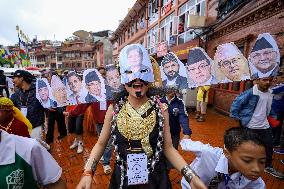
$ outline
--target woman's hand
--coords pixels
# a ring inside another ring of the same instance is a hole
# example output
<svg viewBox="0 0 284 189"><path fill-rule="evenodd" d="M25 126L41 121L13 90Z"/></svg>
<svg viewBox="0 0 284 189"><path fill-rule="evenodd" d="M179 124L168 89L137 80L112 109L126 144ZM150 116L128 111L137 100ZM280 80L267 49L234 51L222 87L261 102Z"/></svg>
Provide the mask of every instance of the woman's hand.
<svg viewBox="0 0 284 189"><path fill-rule="evenodd" d="M69 116L69 112L63 112L63 115L67 117Z"/></svg>
<svg viewBox="0 0 284 189"><path fill-rule="evenodd" d="M204 184L200 179L199 177L195 176L194 175L190 183L191 189L207 189L207 188Z"/></svg>
<svg viewBox="0 0 284 189"><path fill-rule="evenodd" d="M92 183L92 176L83 176L80 181L76 188L77 189L91 189Z"/></svg>

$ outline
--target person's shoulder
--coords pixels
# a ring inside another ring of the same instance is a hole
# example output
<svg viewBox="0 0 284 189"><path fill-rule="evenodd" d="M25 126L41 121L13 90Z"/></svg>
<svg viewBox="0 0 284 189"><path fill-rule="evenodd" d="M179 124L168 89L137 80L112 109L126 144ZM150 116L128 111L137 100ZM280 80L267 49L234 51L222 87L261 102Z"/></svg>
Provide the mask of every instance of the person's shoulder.
<svg viewBox="0 0 284 189"><path fill-rule="evenodd" d="M36 139L20 136L11 134L10 137L12 137L15 142L16 150L17 153L22 154L29 154L32 150L35 147L39 145L40 145Z"/></svg>

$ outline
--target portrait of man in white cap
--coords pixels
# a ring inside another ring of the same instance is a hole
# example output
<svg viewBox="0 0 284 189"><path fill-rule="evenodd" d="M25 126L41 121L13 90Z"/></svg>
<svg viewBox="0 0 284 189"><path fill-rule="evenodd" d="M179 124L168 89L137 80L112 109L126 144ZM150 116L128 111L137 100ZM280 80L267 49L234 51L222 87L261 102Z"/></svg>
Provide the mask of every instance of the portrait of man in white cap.
<svg viewBox="0 0 284 189"><path fill-rule="evenodd" d="M57 102L57 107L62 107L67 105L67 91L65 87L65 86L62 81L58 76L54 75L53 75L51 79L51 85L52 93L54 97L56 102Z"/></svg>
<svg viewBox="0 0 284 189"><path fill-rule="evenodd" d="M189 51L188 58L186 65L186 69L187 71L189 88L194 87L200 86L209 85L216 83L216 80L212 73L212 66L213 62L212 60L203 49L199 47L195 47Z"/></svg>
<svg viewBox="0 0 284 189"><path fill-rule="evenodd" d="M46 78L40 78L42 79L37 79L36 84L36 96L39 101L44 108L48 108L57 107L57 103L53 100L51 99L53 98L52 96L50 87Z"/></svg>
<svg viewBox="0 0 284 189"><path fill-rule="evenodd" d="M251 72L252 78L254 79L267 77L276 76L279 70L280 59L280 55L278 47L276 42L272 36L268 33L264 33L259 35L253 47L249 56L249 64Z"/></svg>
<svg viewBox="0 0 284 189"><path fill-rule="evenodd" d="M214 63L215 75L218 83L225 83L234 81L238 81L250 79L250 74L248 64L248 62L241 52L235 44L231 42L232 43L226 43L218 46L214 57Z"/></svg>
<svg viewBox="0 0 284 189"><path fill-rule="evenodd" d="M181 75L181 73L183 70L185 74L186 73L185 68L183 64L174 53L170 52L164 56L162 61L161 62L161 71L165 74L162 74L162 76L165 75L162 82L164 87L170 86L174 86L179 89L185 89L188 87L187 78Z"/></svg>
<svg viewBox="0 0 284 189"><path fill-rule="evenodd" d="M86 97L85 98L85 102L89 103L91 102L104 101L106 100L106 96L105 93L106 93L105 89L105 85L104 80L100 74L96 69L89 69L84 71L83 75L85 86L88 92Z"/></svg>

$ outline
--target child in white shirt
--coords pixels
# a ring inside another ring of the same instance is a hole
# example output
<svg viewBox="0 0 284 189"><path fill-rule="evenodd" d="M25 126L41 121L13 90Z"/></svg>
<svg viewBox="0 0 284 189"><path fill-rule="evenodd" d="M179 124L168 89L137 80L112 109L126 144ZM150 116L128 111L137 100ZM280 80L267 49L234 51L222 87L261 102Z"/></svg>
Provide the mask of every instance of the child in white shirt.
<svg viewBox="0 0 284 189"><path fill-rule="evenodd" d="M209 189L265 189L265 184L260 176L264 170L266 158L265 145L256 134L255 134L250 130L238 127L229 129L225 132L224 139L224 150L217 147L213 147L208 144L204 144L198 141L193 141L189 139L183 139L180 143L183 150L193 152L197 155L190 166L196 173ZM190 185L183 177L181 183L183 189L190 189Z"/></svg>

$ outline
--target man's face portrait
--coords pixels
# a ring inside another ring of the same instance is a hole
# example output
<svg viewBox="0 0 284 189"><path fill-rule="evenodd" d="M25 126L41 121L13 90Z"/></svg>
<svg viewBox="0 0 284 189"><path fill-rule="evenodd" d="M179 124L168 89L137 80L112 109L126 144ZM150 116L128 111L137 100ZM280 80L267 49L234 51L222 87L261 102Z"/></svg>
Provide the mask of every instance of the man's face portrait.
<svg viewBox="0 0 284 189"><path fill-rule="evenodd" d="M75 75L73 75L69 77L68 80L68 84L70 88L70 90L74 93L78 94L81 90L82 83L81 79L77 76Z"/></svg>
<svg viewBox="0 0 284 189"><path fill-rule="evenodd" d="M106 78L107 84L111 87L115 89L118 89L120 86L121 85L119 72L118 71L117 69L112 69L114 70L110 70L106 72Z"/></svg>
<svg viewBox="0 0 284 189"><path fill-rule="evenodd" d="M168 79L171 80L178 76L179 72L179 64L173 61L172 61L168 63L167 63L163 66L164 72Z"/></svg>
<svg viewBox="0 0 284 189"><path fill-rule="evenodd" d="M39 89L38 88L38 93L40 97L40 99L44 102L46 102L48 100L49 96L49 91L47 87L43 87Z"/></svg>
<svg viewBox="0 0 284 189"><path fill-rule="evenodd" d="M130 67L136 67L141 65L142 61L142 56L139 52L138 46L136 50L135 48L128 51L127 56L127 61Z"/></svg>
<svg viewBox="0 0 284 189"><path fill-rule="evenodd" d="M260 72L265 73L266 73L270 71L275 67L277 63L276 59L277 55L276 51L272 48L265 48L251 53L250 58L251 61L257 70L258 69Z"/></svg>
<svg viewBox="0 0 284 189"><path fill-rule="evenodd" d="M242 80L243 75L248 72L246 65L247 63L246 59L242 56L241 55L237 55L237 56L226 58L218 63L218 67L225 76L226 77L229 79L233 81L238 81Z"/></svg>
<svg viewBox="0 0 284 189"><path fill-rule="evenodd" d="M59 87L54 89L53 90L53 95L57 103L58 102L60 104L66 104L67 102L67 93L65 88L63 87Z"/></svg>
<svg viewBox="0 0 284 189"><path fill-rule="evenodd" d="M202 60L193 64L187 65L186 68L188 73L188 77L196 83L199 84L205 83L207 81L211 78L211 66L205 59L203 60Z"/></svg>
<svg viewBox="0 0 284 189"><path fill-rule="evenodd" d="M86 84L88 85L86 87L88 91L91 95L97 96L101 96L101 83L98 81L92 81Z"/></svg>

